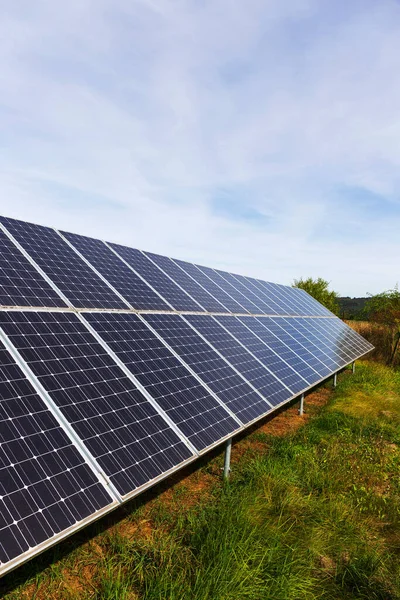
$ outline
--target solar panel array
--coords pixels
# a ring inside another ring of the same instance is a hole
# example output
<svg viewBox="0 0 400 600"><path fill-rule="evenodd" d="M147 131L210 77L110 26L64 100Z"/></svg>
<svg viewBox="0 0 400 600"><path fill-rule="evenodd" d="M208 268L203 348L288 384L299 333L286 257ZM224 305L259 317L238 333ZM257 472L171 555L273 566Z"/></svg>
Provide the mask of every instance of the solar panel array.
<svg viewBox="0 0 400 600"><path fill-rule="evenodd" d="M331 375L372 349L370 344L302 290L234 274L71 233L0 217L0 575L165 477Z"/></svg>

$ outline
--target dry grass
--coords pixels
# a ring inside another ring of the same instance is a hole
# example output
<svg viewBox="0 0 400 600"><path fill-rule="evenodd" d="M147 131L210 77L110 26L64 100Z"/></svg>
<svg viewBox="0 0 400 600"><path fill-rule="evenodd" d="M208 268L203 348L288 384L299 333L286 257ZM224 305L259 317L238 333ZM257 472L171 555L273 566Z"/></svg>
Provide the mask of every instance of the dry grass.
<svg viewBox="0 0 400 600"><path fill-rule="evenodd" d="M367 358L387 364L389 363L392 354L393 342L393 331L387 326L382 324L366 321L348 320L346 323L376 347L368 356ZM400 351L398 351L394 361L393 366L400 366Z"/></svg>

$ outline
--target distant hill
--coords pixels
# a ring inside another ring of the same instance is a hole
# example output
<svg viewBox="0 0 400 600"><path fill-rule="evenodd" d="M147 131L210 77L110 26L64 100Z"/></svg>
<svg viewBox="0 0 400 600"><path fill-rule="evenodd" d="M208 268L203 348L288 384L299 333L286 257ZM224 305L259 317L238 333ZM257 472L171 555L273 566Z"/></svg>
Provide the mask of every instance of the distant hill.
<svg viewBox="0 0 400 600"><path fill-rule="evenodd" d="M363 309L368 298L366 297L355 298L345 297L339 297L338 300L340 308L340 317L344 319L355 319L359 318L360 314Z"/></svg>

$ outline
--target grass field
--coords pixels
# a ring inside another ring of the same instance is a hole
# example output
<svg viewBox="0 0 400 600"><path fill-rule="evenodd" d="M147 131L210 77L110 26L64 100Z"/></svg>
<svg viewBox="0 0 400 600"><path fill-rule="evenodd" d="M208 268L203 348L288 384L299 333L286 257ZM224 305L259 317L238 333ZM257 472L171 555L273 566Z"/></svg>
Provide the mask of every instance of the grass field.
<svg viewBox="0 0 400 600"><path fill-rule="evenodd" d="M369 599L392 600L400 598L400 373L373 362L358 363L355 375L342 372L335 392L326 386L306 398L307 415L303 418L298 416L296 407L292 407L235 444L232 451L232 473L229 485L221 482L222 454L206 460L169 488L166 484L53 549L6 577L0 588L7 600L23 599L174 600L234 600Z"/></svg>

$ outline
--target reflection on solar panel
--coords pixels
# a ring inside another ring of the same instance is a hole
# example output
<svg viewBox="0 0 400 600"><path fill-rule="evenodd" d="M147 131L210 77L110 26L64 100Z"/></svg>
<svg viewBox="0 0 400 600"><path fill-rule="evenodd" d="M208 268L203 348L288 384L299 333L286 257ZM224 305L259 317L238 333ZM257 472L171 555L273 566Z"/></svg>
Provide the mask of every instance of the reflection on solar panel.
<svg viewBox="0 0 400 600"><path fill-rule="evenodd" d="M97 342L76 315L71 313L0 313L0 322L3 329L56 405L121 494L125 495L187 459L192 454L129 378L124 374L104 348Z"/></svg>
<svg viewBox="0 0 400 600"><path fill-rule="evenodd" d="M274 300L270 295L268 296L265 290L263 290L255 285L253 283L252 279L244 276L235 274L231 276L241 284L241 289L247 289L260 300L266 308L265 312L269 315L280 314L281 310L280 306Z"/></svg>
<svg viewBox="0 0 400 600"><path fill-rule="evenodd" d="M248 312L244 307L235 300L232 296L227 293L219 286L200 270L200 268L193 264L174 259L174 262L180 267L192 278L198 283L211 295L224 305L229 312L234 313L244 313Z"/></svg>
<svg viewBox="0 0 400 600"><path fill-rule="evenodd" d="M233 288L235 291L235 298L239 300L242 305L246 307L249 312L253 313L257 312L261 314L270 314L271 307L261 299L261 295L258 295L247 286L244 285L240 278L228 273L223 272L218 270L214 270L215 275L222 280L224 281L223 286L226 290ZM225 285L231 286L228 289ZM219 279L214 279L217 283Z"/></svg>
<svg viewBox="0 0 400 600"><path fill-rule="evenodd" d="M259 307L245 296L218 272L211 268L197 265L198 269L218 286L227 294L228 294L239 304L244 308L241 312L248 312L254 314L258 314L264 312Z"/></svg>
<svg viewBox="0 0 400 600"><path fill-rule="evenodd" d="M185 311L203 311L204 309L193 300L168 277L150 260L141 252L138 250L114 244L109 245L142 277L176 310Z"/></svg>
<svg viewBox="0 0 400 600"><path fill-rule="evenodd" d="M0 230L0 305L7 306L66 307L65 303L28 260L2 230Z"/></svg>
<svg viewBox="0 0 400 600"><path fill-rule="evenodd" d="M370 344L302 290L216 270L106 242L0 217L0 575L177 470L217 445L371 350Z"/></svg>
<svg viewBox="0 0 400 600"><path fill-rule="evenodd" d="M165 310L170 307L131 269L102 241L70 233L62 232L62 235L71 242L74 246L107 281L128 301L133 308L140 309Z"/></svg>
<svg viewBox="0 0 400 600"><path fill-rule="evenodd" d="M222 325L247 349L281 381L288 387L293 394L298 393L310 385L310 383L306 377L308 374L307 365L300 360L286 347L280 344L279 340L270 335L259 325L258 330L252 327L253 322L257 322L252 317L249 322L243 318L243 320L235 317L227 317L225 318L218 318L218 322ZM300 365L303 372L298 371L295 367Z"/></svg>
<svg viewBox="0 0 400 600"><path fill-rule="evenodd" d="M7 229L39 266L75 307L100 308L126 308L125 304L95 273L62 239L58 233L49 228L1 217L0 220Z"/></svg>
<svg viewBox="0 0 400 600"><path fill-rule="evenodd" d="M294 348L287 345L282 338L284 333L270 319L264 318L262 323L258 320L254 319L246 320L242 318L239 320L261 340L287 363L297 373L310 385L321 379L319 372L309 365L308 358L306 351L302 351L300 355L295 352Z"/></svg>
<svg viewBox="0 0 400 600"><path fill-rule="evenodd" d="M199 452L240 428L230 415L156 336L139 317L133 314L86 313L85 317L118 357L128 368L196 448Z"/></svg>
<svg viewBox="0 0 400 600"><path fill-rule="evenodd" d="M187 315L186 320L195 327L195 329L211 343L225 359L229 361L242 376L256 388L271 405L276 406L280 404L293 395L291 390L267 368L251 353L213 318L205 317L198 315Z"/></svg>
<svg viewBox="0 0 400 600"><path fill-rule="evenodd" d="M196 373L244 424L249 422L269 411L271 407L255 389L251 387L237 371L208 343L179 315L165 314L153 315L144 315L144 318Z"/></svg>
<svg viewBox="0 0 400 600"><path fill-rule="evenodd" d="M61 534L87 517L112 504L112 499L37 393L2 343L0 342L0 554L0 567L17 559L22 560L24 555L31 549L50 540L57 534Z"/></svg>
<svg viewBox="0 0 400 600"><path fill-rule="evenodd" d="M226 308L206 290L193 279L180 267L170 258L146 252L146 256L154 262L186 292L204 308L207 312L227 312Z"/></svg>
<svg viewBox="0 0 400 600"><path fill-rule="evenodd" d="M272 327L275 327L275 334L299 355L306 359L308 364L323 377L328 375L331 371L336 369L339 366L331 360L317 345L310 342L305 335L295 327L295 322L302 320L280 318L274 319L268 319L268 324L265 318L260 317L259 322L264 325L267 324L267 327L270 331L273 331Z"/></svg>

